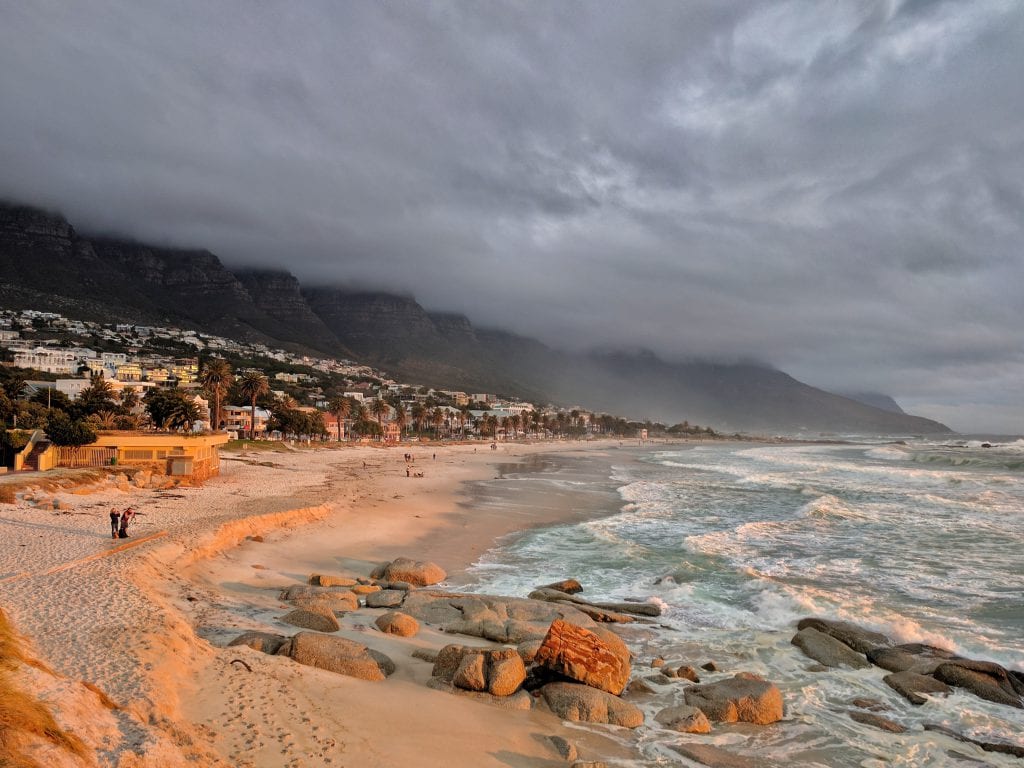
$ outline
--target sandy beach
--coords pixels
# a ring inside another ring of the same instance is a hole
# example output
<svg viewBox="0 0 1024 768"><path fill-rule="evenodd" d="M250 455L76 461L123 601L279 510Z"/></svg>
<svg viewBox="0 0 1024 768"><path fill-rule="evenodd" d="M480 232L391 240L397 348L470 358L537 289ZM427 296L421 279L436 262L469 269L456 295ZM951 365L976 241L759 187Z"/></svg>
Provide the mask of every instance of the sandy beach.
<svg viewBox="0 0 1024 768"><path fill-rule="evenodd" d="M460 573L503 534L585 516L587 511L476 508L463 495L467 482L495 477L496 466L542 452L608 449L612 446L572 444L506 445L493 452L486 445L373 447L224 454L221 475L200 487L158 491L109 482L73 492L33 494L0 509L0 602L53 675L34 669L24 671L25 682L54 708L59 722L97 749L97 766L231 765L235 766L564 765L544 736L566 732L591 756L627 754L613 739L563 726L557 717L543 711L511 712L426 688L432 665L410 656L418 648L439 648L449 642L475 644L472 638L445 636L428 627L408 640L384 635L373 627L374 609L345 614L339 634L386 653L396 662L397 672L382 683L352 679L239 647L222 647L245 630L289 631L277 619L286 609L278 590L305 582L314 571L364 576L378 563L400 556L432 560L449 572L448 583L458 584ZM110 540L107 512L130 505L140 512L130 540ZM81 765L39 744L47 765ZM403 454L415 453L409 477Z"/></svg>

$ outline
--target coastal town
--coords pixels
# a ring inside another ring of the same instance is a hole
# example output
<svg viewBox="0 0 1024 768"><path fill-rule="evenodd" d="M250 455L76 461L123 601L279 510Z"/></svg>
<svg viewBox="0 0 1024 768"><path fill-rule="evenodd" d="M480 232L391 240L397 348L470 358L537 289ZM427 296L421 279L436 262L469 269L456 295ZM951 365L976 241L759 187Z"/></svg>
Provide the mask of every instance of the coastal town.
<svg viewBox="0 0 1024 768"><path fill-rule="evenodd" d="M198 436L216 433L221 440L286 440L296 442L355 442L392 444L414 439L453 440L480 439L494 441L611 436L642 440L657 434L713 434L710 429L681 424L673 427L590 412L580 406L565 408L522 401L497 394L437 389L395 380L380 371L351 360L316 357L186 329L125 324L103 324L39 310L0 310L0 354L3 358L3 398L0 413L10 430L4 430L5 465L12 469L44 469L54 466L93 466L134 456L147 461L160 455L158 446L147 453L140 443L128 453L111 450L127 442L110 437L115 433L159 432ZM178 469L201 477L215 470L181 464ZM52 443L49 459L40 458Z"/></svg>

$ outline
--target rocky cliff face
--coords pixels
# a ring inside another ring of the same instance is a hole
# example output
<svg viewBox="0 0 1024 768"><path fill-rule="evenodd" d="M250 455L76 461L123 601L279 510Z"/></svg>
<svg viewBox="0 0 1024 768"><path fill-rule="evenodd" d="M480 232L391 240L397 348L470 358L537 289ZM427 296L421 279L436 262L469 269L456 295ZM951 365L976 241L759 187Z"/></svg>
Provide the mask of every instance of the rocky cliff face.
<svg viewBox="0 0 1024 768"><path fill-rule="evenodd" d="M234 273L254 303L281 327L275 331L289 335L295 340L317 349L348 357L352 354L318 315L314 313L303 295L299 282L295 276L285 271L277 270L239 270ZM274 327L266 326L265 330L269 333L275 332Z"/></svg>
<svg viewBox="0 0 1024 768"><path fill-rule="evenodd" d="M476 331L467 317L461 314L432 312L427 314L440 335L452 343L465 343L474 344L478 343Z"/></svg>
<svg viewBox="0 0 1024 768"><path fill-rule="evenodd" d="M30 245L36 248L50 247L57 252L71 247L71 242L75 236L74 230L62 215L24 206L0 204L0 235L5 243L13 245Z"/></svg>
<svg viewBox="0 0 1024 768"><path fill-rule="evenodd" d="M215 255L207 251L164 248L108 238L89 239L78 234L62 216L20 206L0 206L0 299L8 307L50 307L68 314L105 322L126 321L144 324L170 324L203 330L245 340L309 350L302 329L295 329L274 319L258 307L246 289Z"/></svg>
<svg viewBox="0 0 1024 768"><path fill-rule="evenodd" d="M126 275L175 297L189 296L202 302L209 300L226 302L230 305L248 306L254 303L247 291L234 275L225 268L214 254L204 250L185 250L154 247L142 244L105 239L91 241L98 256L109 264L115 265Z"/></svg>
<svg viewBox="0 0 1024 768"><path fill-rule="evenodd" d="M375 355L385 355L390 358L407 354L424 347L434 348L444 344L444 340L425 310L413 298L379 292L350 291L338 288L320 288L306 289L303 294L311 308L335 334L344 343L357 353Z"/></svg>
<svg viewBox="0 0 1024 768"><path fill-rule="evenodd" d="M90 242L80 237L62 215L22 206L0 204L0 302L9 307L37 307L41 304L100 320L122 308L122 298L130 293L130 289L121 275L97 256ZM107 309L105 300L108 296L117 297L112 306L114 312ZM125 314L117 314L117 319L123 319Z"/></svg>

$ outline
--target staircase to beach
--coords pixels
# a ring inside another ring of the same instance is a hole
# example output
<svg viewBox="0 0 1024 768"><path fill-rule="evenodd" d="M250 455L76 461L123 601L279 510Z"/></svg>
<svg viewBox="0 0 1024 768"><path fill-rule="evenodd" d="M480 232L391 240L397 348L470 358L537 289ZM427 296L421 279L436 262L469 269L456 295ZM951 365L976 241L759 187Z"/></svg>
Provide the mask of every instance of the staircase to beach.
<svg viewBox="0 0 1024 768"><path fill-rule="evenodd" d="M23 467L23 471L38 471L39 467L39 457L49 449L51 445L50 441L46 440L41 440L34 445L32 451L25 459Z"/></svg>

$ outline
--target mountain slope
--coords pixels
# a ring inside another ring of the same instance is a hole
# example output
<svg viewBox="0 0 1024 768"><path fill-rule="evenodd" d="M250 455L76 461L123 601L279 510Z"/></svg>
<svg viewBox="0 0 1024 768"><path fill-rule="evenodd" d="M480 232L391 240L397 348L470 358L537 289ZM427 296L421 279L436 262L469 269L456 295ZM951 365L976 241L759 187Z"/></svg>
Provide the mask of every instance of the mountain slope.
<svg viewBox="0 0 1024 768"><path fill-rule="evenodd" d="M557 351L540 342L500 330L475 328L467 318L455 313L428 312L411 297L328 286L304 287L289 273L277 270L229 270L209 251L163 248L109 238L82 238L62 216L23 206L0 205L0 302L4 307L50 309L86 319L180 326L299 351L354 358L387 371L404 381L471 392L490 392L668 422L687 420L728 430L842 432L905 434L949 432L943 424L815 389L767 366L699 362L669 363L648 352L634 353L573 354Z"/></svg>

